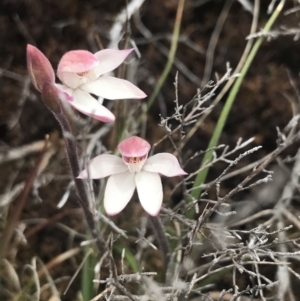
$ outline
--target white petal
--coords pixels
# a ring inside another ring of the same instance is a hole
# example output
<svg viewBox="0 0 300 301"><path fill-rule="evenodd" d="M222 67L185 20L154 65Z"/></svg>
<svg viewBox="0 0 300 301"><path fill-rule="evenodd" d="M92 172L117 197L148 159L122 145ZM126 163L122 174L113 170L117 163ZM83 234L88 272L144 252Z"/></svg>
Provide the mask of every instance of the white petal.
<svg viewBox="0 0 300 301"><path fill-rule="evenodd" d="M114 174L121 173L122 173L128 170L127 166L126 166L121 158L117 156L108 154L104 154L96 157L91 160L88 167L89 171L88 173L86 168L79 174L78 178L88 178L88 176L92 179L97 179L106 177Z"/></svg>
<svg viewBox="0 0 300 301"><path fill-rule="evenodd" d="M157 173L153 173L144 171L140 171L142 172L137 173L135 179L140 202L145 211L152 216L156 216L159 212L162 204L163 198L163 194L161 181L160 177Z"/></svg>
<svg viewBox="0 0 300 301"><path fill-rule="evenodd" d="M126 172L122 173L113 175L108 179L105 191L104 200L104 209L108 215L115 215L122 211L127 204L130 200L134 192L135 188L135 173Z"/></svg>
<svg viewBox="0 0 300 301"><path fill-rule="evenodd" d="M98 79L92 82L84 84L80 88L85 91L111 100L118 99L137 99L146 97L146 94L134 85L128 81L109 76L103 76Z"/></svg>
<svg viewBox="0 0 300 301"><path fill-rule="evenodd" d="M76 109L81 112L98 120L105 122L113 122L115 119L114 115L106 108L100 104L97 100L88 93L79 89L77 89L73 91L74 101L70 102L71 105Z"/></svg>
<svg viewBox="0 0 300 301"><path fill-rule="evenodd" d="M120 50L112 49L105 49L93 54L98 58L99 62L99 63L95 69L97 69L96 74L97 72L97 77L103 74L111 71L117 68L126 58L133 49Z"/></svg>
<svg viewBox="0 0 300 301"><path fill-rule="evenodd" d="M174 155L167 153L159 153L147 159L143 167L143 170L151 172L159 173L166 176L171 177L175 176L186 175L187 173L181 168L177 159Z"/></svg>

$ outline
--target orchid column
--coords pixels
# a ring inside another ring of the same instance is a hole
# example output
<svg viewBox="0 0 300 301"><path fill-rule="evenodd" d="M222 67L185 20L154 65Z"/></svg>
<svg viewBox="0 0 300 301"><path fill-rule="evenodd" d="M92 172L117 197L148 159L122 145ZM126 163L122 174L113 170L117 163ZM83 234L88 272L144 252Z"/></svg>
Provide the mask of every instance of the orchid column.
<svg viewBox="0 0 300 301"><path fill-rule="evenodd" d="M96 215L93 208L91 199L89 198L86 185L83 181L77 178L80 172L80 166L76 143L63 107L62 101L81 112L98 120L105 122L112 122L115 118L113 114L103 106L93 97L89 93L109 99L143 98L147 95L128 81L108 76L101 76L105 73L112 71L121 64L132 50L104 50L100 51L95 54L83 50L71 51L65 54L61 60L58 67L58 76L63 84L56 84L54 71L48 59L34 46L28 44L27 49L27 67L33 84L38 91L41 92L42 98L46 106L58 121L62 129L68 159L79 197L79 202L84 211L85 217L92 234L95 239L100 253L103 254L106 250L105 242L101 236L95 219Z"/></svg>

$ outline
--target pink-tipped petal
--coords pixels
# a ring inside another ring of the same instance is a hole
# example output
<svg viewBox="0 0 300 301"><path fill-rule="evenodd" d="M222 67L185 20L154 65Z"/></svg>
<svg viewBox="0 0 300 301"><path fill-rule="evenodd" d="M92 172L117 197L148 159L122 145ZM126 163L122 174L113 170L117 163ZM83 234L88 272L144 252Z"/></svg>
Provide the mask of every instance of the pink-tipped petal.
<svg viewBox="0 0 300 301"><path fill-rule="evenodd" d="M162 204L163 198L163 194L161 181L160 176L156 173L152 173L144 171L140 171L142 172L137 173L135 178L138 195L142 206L146 212L152 216L156 216L159 212Z"/></svg>
<svg viewBox="0 0 300 301"><path fill-rule="evenodd" d="M58 67L57 74L59 78L64 84L73 89L77 88L81 85L88 82L96 79L97 77L94 72L90 72L93 68L97 66L99 62L97 58L91 53L87 51L83 50L76 50L74 51L70 51L65 54L60 61Z"/></svg>
<svg viewBox="0 0 300 301"><path fill-rule="evenodd" d="M130 200L134 192L135 188L135 173L125 172L124 173L118 174L113 175L108 179L105 191L104 200L104 208L107 214L112 216L117 214L123 210Z"/></svg>
<svg viewBox="0 0 300 301"><path fill-rule="evenodd" d="M122 159L121 158L114 155L107 154L103 154L96 157L90 161L88 168L89 172L85 169L79 174L78 178L85 179L89 178L94 179L104 178L111 175L115 174L122 173L128 170L127 166L124 164Z"/></svg>
<svg viewBox="0 0 300 301"><path fill-rule="evenodd" d="M159 173L168 177L186 175L187 173L181 168L177 159L174 155L167 153L159 153L147 159L143 167L143 170L150 172Z"/></svg>
<svg viewBox="0 0 300 301"><path fill-rule="evenodd" d="M115 116L106 108L99 103L96 99L86 92L79 89L73 91L73 93L74 101L70 102L70 106L71 105L76 109L86 115L101 121L106 122L112 122L115 120Z"/></svg>
<svg viewBox="0 0 300 301"><path fill-rule="evenodd" d="M146 94L141 90L131 83L129 81L109 76L103 76L96 80L82 85L81 89L88 92L104 98L113 100L118 99L136 99L145 98Z"/></svg>
<svg viewBox="0 0 300 301"><path fill-rule="evenodd" d="M55 84L59 91L59 97L61 101L70 102L72 102L74 100L73 93L74 90L63 85L59 84Z"/></svg>
<svg viewBox="0 0 300 301"><path fill-rule="evenodd" d="M133 50L133 49L120 50L112 49L104 49L94 54L97 58L99 60L99 64L96 68L96 72L97 76L107 73L117 68L126 58Z"/></svg>
<svg viewBox="0 0 300 301"><path fill-rule="evenodd" d="M54 83L55 81L55 74L50 62L42 52L34 46L33 46L29 44L27 46L27 66L29 74L33 84L37 90L41 92L44 84L47 82L50 83Z"/></svg>
<svg viewBox="0 0 300 301"><path fill-rule="evenodd" d="M118 146L118 148L122 156L131 157L141 157L147 154L149 151L151 147L149 143L145 140L141 138L136 136L132 136L132 137L126 139L121 142Z"/></svg>

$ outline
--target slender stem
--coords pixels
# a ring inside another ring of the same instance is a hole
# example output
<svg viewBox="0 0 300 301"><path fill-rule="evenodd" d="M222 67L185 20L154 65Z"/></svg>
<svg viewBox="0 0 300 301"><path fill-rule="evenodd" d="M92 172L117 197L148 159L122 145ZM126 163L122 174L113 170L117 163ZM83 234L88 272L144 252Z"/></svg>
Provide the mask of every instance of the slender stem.
<svg viewBox="0 0 300 301"><path fill-rule="evenodd" d="M91 201L87 193L87 188L83 180L77 178L80 172L80 167L78 154L77 149L76 142L72 133L71 128L62 110L60 113L56 113L52 112L58 121L63 131L63 132L68 160L75 183L79 197L78 200L84 212L85 217L88 225L92 234L96 241L96 244L101 254L104 254L107 250L105 242L101 235L99 230L95 219L96 215L93 211Z"/></svg>
<svg viewBox="0 0 300 301"><path fill-rule="evenodd" d="M170 257L170 252L169 245L165 232L163 225L159 216L150 216L149 214L149 220L155 235L155 237L157 240L161 250L163 254L165 266L167 267L169 263Z"/></svg>
<svg viewBox="0 0 300 301"><path fill-rule="evenodd" d="M79 156L78 155L76 141L73 136L71 127L68 121L67 116L62 106L59 93L55 85L51 82L46 82L43 87L42 92L42 98L44 103L60 124L64 137L67 156L78 194L78 201L82 208L89 228L95 241L101 257L107 254L110 258L113 265L114 263L111 253L106 244L100 232L97 222L97 215L93 205L93 202L89 196L86 184L83 180L77 178L80 172ZM115 279L117 277L116 268L113 269Z"/></svg>

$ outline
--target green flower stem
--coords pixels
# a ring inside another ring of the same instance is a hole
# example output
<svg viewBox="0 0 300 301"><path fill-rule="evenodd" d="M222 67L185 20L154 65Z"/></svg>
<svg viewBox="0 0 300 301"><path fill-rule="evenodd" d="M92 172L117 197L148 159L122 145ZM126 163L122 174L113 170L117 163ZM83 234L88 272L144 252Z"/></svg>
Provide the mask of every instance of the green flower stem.
<svg viewBox="0 0 300 301"><path fill-rule="evenodd" d="M94 277L94 268L97 262L96 258L92 253L91 249L89 247L85 247L85 256L83 260L84 261L81 279L81 289L83 300L84 301L88 301L92 299L95 295L95 290L93 281Z"/></svg>

